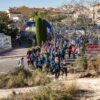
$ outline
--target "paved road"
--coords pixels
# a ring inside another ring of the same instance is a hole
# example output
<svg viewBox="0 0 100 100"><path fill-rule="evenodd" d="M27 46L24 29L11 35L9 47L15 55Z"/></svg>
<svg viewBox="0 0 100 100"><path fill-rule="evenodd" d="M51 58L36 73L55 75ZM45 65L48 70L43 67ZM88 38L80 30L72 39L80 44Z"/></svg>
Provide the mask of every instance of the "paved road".
<svg viewBox="0 0 100 100"><path fill-rule="evenodd" d="M18 63L21 57L21 56L25 56L27 51L27 48L20 48L18 49L14 49L8 52L0 54L0 72L7 72L11 71L15 68L18 67ZM25 62L25 66L26 64L26 58L24 62ZM15 57L18 56L20 57Z"/></svg>
<svg viewBox="0 0 100 100"><path fill-rule="evenodd" d="M1 73L6 72L7 72L11 71L17 67L18 67L18 63L20 58L7 58L5 59L1 59L0 62L0 72L3 72ZM26 63L25 62L25 64L26 64Z"/></svg>
<svg viewBox="0 0 100 100"><path fill-rule="evenodd" d="M26 55L28 48L16 48L18 49L13 49L9 51L2 53L0 53L0 59L1 59L8 56L8 57L15 56L21 56Z"/></svg>
<svg viewBox="0 0 100 100"><path fill-rule="evenodd" d="M6 73L13 70L18 67L18 63L21 57L16 57L14 58L8 58L0 59L0 73ZM27 66L26 57L24 57L24 64L26 68ZM74 61L70 59L69 61L72 62Z"/></svg>

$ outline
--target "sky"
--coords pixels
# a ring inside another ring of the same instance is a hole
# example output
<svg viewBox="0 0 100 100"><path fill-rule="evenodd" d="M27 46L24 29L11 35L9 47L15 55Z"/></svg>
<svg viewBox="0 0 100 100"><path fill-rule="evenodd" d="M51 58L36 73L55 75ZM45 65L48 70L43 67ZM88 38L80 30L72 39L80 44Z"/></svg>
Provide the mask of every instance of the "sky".
<svg viewBox="0 0 100 100"><path fill-rule="evenodd" d="M0 0L0 11L2 11L6 10L10 7L15 7L24 6L33 7L37 7L42 8L43 7L47 8L48 7L57 7L61 6L66 3L72 3L80 1L78 0ZM92 0L79 0L82 1L87 1L85 2L90 1L94 1ZM96 1L100 1L100 0L96 0Z"/></svg>
<svg viewBox="0 0 100 100"><path fill-rule="evenodd" d="M48 8L46 7L57 7L62 5L65 1L70 1L68 0L0 0L0 11L5 10L6 10L10 7L17 7L22 6L35 7L40 7L40 8L44 7Z"/></svg>

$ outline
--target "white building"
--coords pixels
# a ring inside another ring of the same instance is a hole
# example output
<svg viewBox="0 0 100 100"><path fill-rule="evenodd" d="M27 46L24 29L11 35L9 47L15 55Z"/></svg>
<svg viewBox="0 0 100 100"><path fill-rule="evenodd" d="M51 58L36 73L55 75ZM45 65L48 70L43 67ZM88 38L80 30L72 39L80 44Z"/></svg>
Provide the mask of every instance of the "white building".
<svg viewBox="0 0 100 100"><path fill-rule="evenodd" d="M8 15L10 19L16 22L25 22L27 19L21 12L20 13L16 7L14 8L9 8L7 11Z"/></svg>
<svg viewBox="0 0 100 100"><path fill-rule="evenodd" d="M8 50L12 48L11 41L11 37L3 34L4 33L0 33L0 52L6 50Z"/></svg>
<svg viewBox="0 0 100 100"><path fill-rule="evenodd" d="M94 21L99 25L100 25L100 3L99 3L95 5L90 8L91 14L92 12L91 16Z"/></svg>

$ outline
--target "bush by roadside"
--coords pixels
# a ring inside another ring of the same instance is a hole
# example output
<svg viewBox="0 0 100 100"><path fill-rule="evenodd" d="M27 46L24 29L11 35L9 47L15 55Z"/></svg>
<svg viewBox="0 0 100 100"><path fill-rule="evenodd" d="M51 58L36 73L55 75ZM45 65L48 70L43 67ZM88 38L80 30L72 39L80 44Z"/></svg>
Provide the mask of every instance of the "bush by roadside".
<svg viewBox="0 0 100 100"><path fill-rule="evenodd" d="M51 84L44 86L40 87L34 91L34 90L30 92L22 94L21 93L17 94L16 91L12 93L13 94L6 99L3 100L20 100L18 99L23 100L74 100L73 97L74 99L73 95L78 91L78 87L77 87L75 82L71 83L68 83L66 84L62 82L57 81L59 82L52 82Z"/></svg>
<svg viewBox="0 0 100 100"><path fill-rule="evenodd" d="M0 88L4 89L4 88L8 89L6 88L16 88L28 86L44 85L45 85L51 82L51 79L48 77L47 77L46 73L38 70L33 71L35 70L31 71L22 67L19 68L16 68L14 72L10 72L6 74L1 74L0 77Z"/></svg>

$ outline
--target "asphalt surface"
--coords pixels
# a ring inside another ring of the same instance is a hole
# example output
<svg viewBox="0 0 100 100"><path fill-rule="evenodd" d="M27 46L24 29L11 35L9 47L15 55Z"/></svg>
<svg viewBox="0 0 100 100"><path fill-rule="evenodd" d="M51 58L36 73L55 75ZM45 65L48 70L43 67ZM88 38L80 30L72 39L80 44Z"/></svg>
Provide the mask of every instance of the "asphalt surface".
<svg viewBox="0 0 100 100"><path fill-rule="evenodd" d="M28 48L21 48L17 49L14 49L10 51L0 54L0 73L6 73L13 70L17 67L18 67L18 64L21 57L26 55L27 49ZM26 57L24 57L25 59L24 58L25 62L24 60L25 66L27 66L26 61Z"/></svg>
<svg viewBox="0 0 100 100"><path fill-rule="evenodd" d="M0 73L6 73L10 71L13 71L15 68L20 67L18 65L20 58L21 57L16 57L18 58L10 58L0 59ZM24 64L26 68L27 66L27 64L25 56L24 58Z"/></svg>
<svg viewBox="0 0 100 100"><path fill-rule="evenodd" d="M14 68L18 67L18 63L20 58L7 58L5 59L1 59L0 62L0 72L3 72L1 73L6 72L12 71Z"/></svg>

